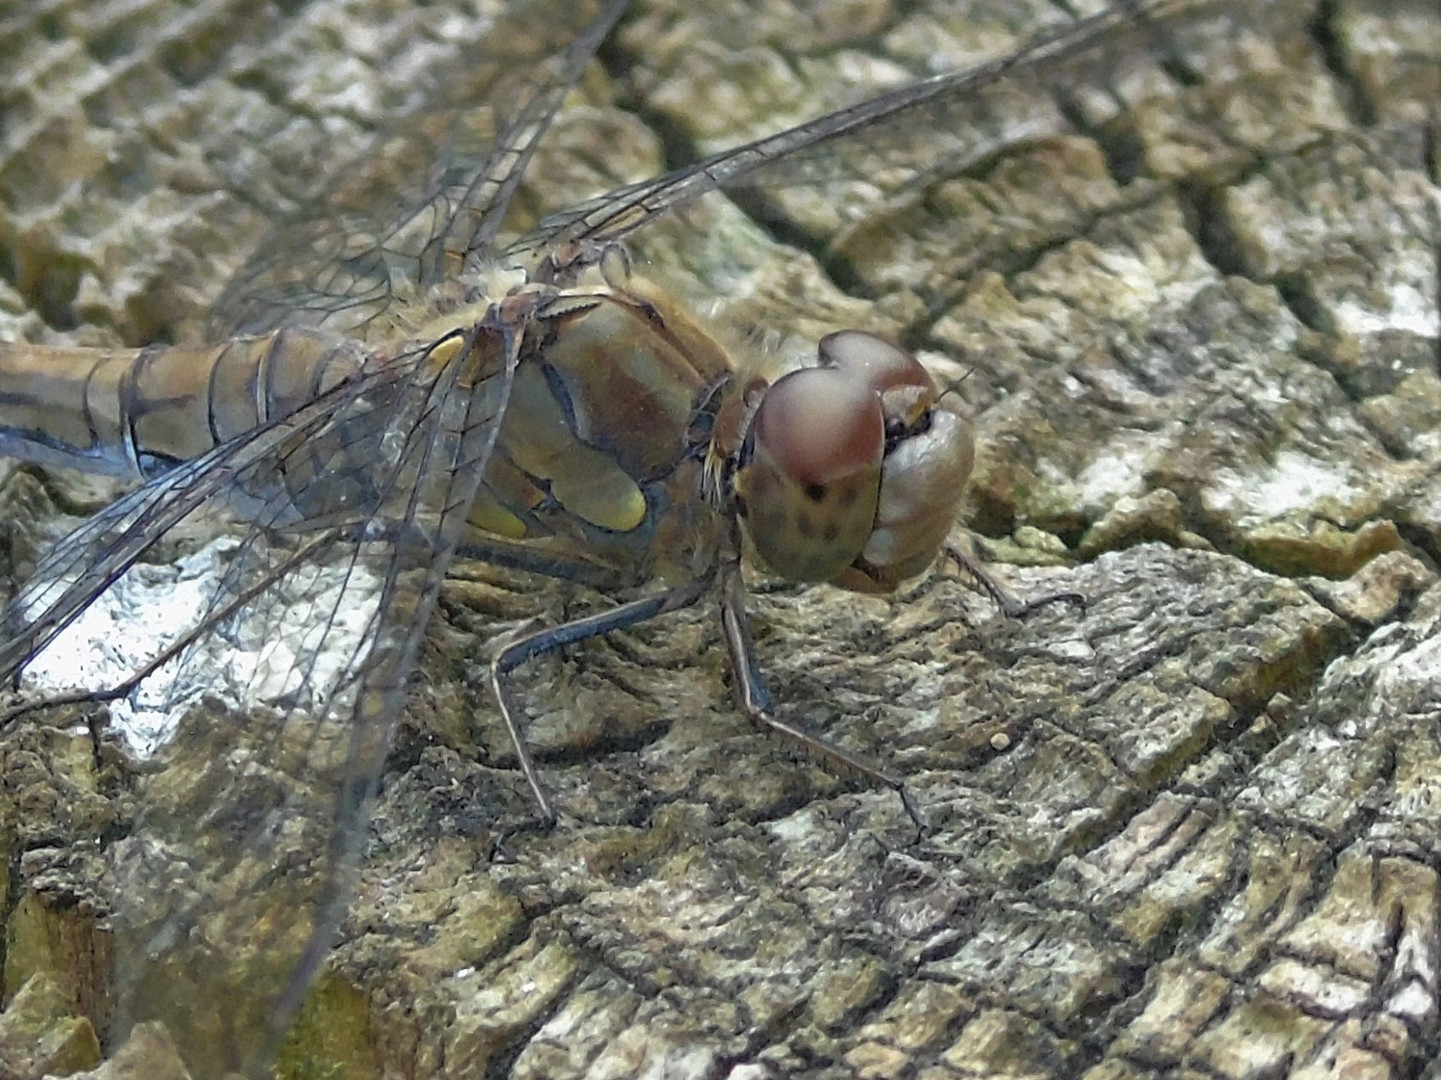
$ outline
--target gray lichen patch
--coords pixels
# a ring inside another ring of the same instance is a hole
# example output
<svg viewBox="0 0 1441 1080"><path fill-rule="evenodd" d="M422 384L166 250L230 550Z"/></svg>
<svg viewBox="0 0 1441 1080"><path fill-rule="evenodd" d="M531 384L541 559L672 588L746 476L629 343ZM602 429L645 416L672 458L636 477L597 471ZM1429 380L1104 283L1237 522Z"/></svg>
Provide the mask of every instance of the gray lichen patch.
<svg viewBox="0 0 1441 1080"><path fill-rule="evenodd" d="M101 1048L93 1026L85 1017L75 1015L72 1002L46 974L36 974L28 979L16 993L0 1020L0 1059L9 1075L22 1078L70 1074L98 1065L101 1059Z"/></svg>

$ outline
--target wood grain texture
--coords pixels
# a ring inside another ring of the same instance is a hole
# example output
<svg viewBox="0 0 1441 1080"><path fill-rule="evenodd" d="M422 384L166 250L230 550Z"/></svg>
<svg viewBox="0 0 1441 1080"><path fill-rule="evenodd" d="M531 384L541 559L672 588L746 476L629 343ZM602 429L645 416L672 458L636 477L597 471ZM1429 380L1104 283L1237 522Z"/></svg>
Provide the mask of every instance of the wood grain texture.
<svg viewBox="0 0 1441 1080"><path fill-rule="evenodd" d="M700 302L719 297L738 336L782 347L842 324L889 332L953 372L978 418L980 456L971 525L1022 596L1073 589L1088 599L1010 622L950 575L930 575L890 603L817 590L763 590L752 605L768 676L788 711L906 775L932 829L918 838L892 794L870 790L751 728L730 704L714 613L694 610L530 665L520 673L532 740L569 820L553 833L508 832L527 806L476 666L499 624L592 611L603 598L474 570L449 589L383 790L356 901L282 1065L287 1075L588 1077L1421 1076L1441 1037L1437 786L1441 781L1438 378L1441 20L1428 3L1285 4L1254 35L1222 25L1186 54L1198 78L1151 72L1120 97L1078 100L1085 131L1003 144L978 164L833 189L804 186L696 208L638 243L640 268ZM104 6L76 1L0 16L0 332L17 339L109 344L200 337L206 309L265 226L417 94L426 69L484 32L485 5L156 3ZM1012 4L711 5L706 17L657 0L630 17L562 120L522 199L532 212L659 169L667 154L703 152L1021 40L1031 18ZM156 790L79 730L30 727L0 745L0 834L7 846L4 1062L20 1076L52 1069L44 1038L104 1023L107 891L125 885L104 854ZM15 467L0 478L12 573L96 498L89 486ZM152 1030L131 1054L148 1076L167 1052ZM203 1049L180 1047L195 1076L207 1075Z"/></svg>

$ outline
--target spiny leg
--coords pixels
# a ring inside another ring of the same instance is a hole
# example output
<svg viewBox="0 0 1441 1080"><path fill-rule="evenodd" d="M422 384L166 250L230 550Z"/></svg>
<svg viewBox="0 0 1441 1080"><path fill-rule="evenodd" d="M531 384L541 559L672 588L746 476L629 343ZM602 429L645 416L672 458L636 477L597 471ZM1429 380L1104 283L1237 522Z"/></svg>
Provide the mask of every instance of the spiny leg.
<svg viewBox="0 0 1441 1080"><path fill-rule="evenodd" d="M1070 591L1050 593L1024 600L1016 596L975 557L949 542L943 550L945 555L956 562L958 566L1008 617L1019 619L1039 608L1057 602L1072 602L1084 609L1086 600L1082 593Z"/></svg>
<svg viewBox="0 0 1441 1080"><path fill-rule="evenodd" d="M628 602L610 610L581 618L527 635L505 647L491 664L491 684L503 720L516 751L521 769L539 805L542 817L547 824L555 824L557 816L527 746L506 687L506 677L516 668L533 658L561 647L643 622L652 618L693 604L710 586L710 578L702 577L658 595Z"/></svg>
<svg viewBox="0 0 1441 1080"><path fill-rule="evenodd" d="M614 572L576 556L538 550L522 541L510 541L482 534L477 530L473 530L457 548L457 557L502 567L564 580L604 591L613 590L616 585Z"/></svg>
<svg viewBox="0 0 1441 1080"><path fill-rule="evenodd" d="M778 716L774 710L774 702L764 683L744 604L745 596L738 561L724 563L719 571L722 629L742 708L753 721L796 741L810 750L895 791L908 815L919 829L925 830L927 826L903 781L864 756L854 753L823 737Z"/></svg>

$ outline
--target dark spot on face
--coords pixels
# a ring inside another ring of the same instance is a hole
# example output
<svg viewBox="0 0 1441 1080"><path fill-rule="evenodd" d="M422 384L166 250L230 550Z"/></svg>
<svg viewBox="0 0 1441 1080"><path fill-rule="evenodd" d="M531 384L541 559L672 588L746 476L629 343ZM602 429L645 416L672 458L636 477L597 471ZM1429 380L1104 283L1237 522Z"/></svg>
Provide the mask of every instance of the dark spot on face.
<svg viewBox="0 0 1441 1080"><path fill-rule="evenodd" d="M833 522L825 527L822 534L823 540L828 544L833 543L837 540L840 534L840 526Z"/></svg>
<svg viewBox="0 0 1441 1080"><path fill-rule="evenodd" d="M814 522L808 514L802 512L797 514L796 523L796 529L800 536L809 539L814 535Z"/></svg>
<svg viewBox="0 0 1441 1080"><path fill-rule="evenodd" d="M827 491L825 484L815 483L806 484L803 490L806 497L813 502L820 502L825 498Z"/></svg>
<svg viewBox="0 0 1441 1080"><path fill-rule="evenodd" d="M838 505L841 510L848 510L854 505L859 493L858 488L853 485L848 485L841 488L836 497L838 501Z"/></svg>

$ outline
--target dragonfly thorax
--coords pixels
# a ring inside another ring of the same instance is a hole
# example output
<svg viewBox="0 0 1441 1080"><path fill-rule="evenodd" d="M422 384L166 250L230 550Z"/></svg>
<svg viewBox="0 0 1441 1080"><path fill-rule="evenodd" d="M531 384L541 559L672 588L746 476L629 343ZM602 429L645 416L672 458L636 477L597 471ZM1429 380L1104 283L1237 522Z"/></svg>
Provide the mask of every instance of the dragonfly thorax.
<svg viewBox="0 0 1441 1080"><path fill-rule="evenodd" d="M734 492L744 534L759 561L772 572L795 581L825 581L860 592L886 592L931 564L954 520L973 464L974 446L970 423L945 407L932 377L914 357L884 339L862 331L839 331L820 340L819 365L787 374L763 391L749 421L735 473Z"/></svg>

